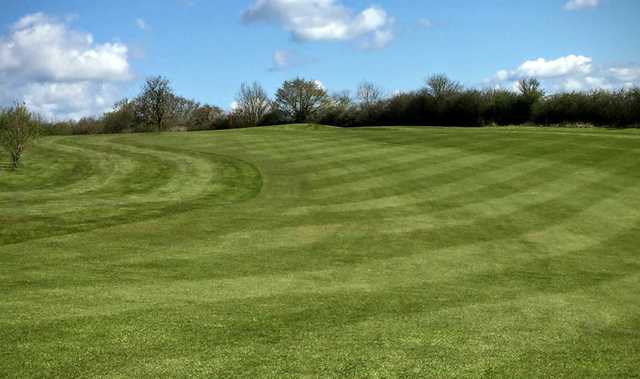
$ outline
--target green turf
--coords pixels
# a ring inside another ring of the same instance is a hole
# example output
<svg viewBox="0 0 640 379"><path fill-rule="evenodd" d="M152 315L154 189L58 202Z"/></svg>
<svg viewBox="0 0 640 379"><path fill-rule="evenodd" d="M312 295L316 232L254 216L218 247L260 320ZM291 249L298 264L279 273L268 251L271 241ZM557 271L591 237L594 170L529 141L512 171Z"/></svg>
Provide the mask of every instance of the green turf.
<svg viewBox="0 0 640 379"><path fill-rule="evenodd" d="M0 376L15 377L367 377L624 377L640 375L640 133L632 131L517 128L377 128L346 130L302 125L213 132L42 138L25 156L24 168L16 173L0 172Z"/></svg>

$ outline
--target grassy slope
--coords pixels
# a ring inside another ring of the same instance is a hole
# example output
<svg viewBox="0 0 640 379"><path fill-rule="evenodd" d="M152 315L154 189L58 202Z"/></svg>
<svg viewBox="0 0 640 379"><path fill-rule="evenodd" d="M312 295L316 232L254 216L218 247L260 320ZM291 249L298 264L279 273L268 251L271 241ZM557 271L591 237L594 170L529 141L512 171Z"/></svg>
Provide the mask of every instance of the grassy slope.
<svg viewBox="0 0 640 379"><path fill-rule="evenodd" d="M26 158L26 167L17 174L0 172L0 376L248 376L535 376L612 377L640 373L640 133L620 131L540 129L437 129L389 128L346 130L298 126L204 133L45 138Z"/></svg>

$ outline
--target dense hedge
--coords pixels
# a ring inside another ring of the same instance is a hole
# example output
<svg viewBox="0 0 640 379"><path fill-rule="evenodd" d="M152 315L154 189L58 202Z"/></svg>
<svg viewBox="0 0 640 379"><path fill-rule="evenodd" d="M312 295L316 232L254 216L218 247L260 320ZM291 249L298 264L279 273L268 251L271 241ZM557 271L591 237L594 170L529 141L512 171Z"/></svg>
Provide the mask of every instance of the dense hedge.
<svg viewBox="0 0 640 379"><path fill-rule="evenodd" d="M615 127L640 126L640 89L621 91L602 91L564 93L536 98L532 98L516 92L503 90L490 90L486 91L466 90L455 93L443 98L438 98L424 91L399 94L378 103L375 111L364 112L356 105L338 112L334 109L316 121L342 126L391 125L473 126L537 124L541 125L586 124Z"/></svg>
<svg viewBox="0 0 640 379"><path fill-rule="evenodd" d="M364 83L358 90L358 99L354 99L344 92L333 96L326 95L326 91L314 87L318 92L318 109L302 121L347 127L398 125L460 126L515 125L529 124L536 125L587 125L609 127L640 127L640 89L562 93L545 96L537 79L521 80L518 90L487 90L465 89L458 83L441 74L430 77L425 87L416 91L396 94L386 98L377 95L380 91L370 83ZM240 109L226 113L217 107L201 104L169 93L169 103L173 105L169 130L207 130L281 124L302 120L293 120L287 111L279 108L279 102L271 102L271 107L258 122L247 122ZM77 121L51 123L46 130L52 134L88 134L155 131L139 108L144 92L137 99L120 101L113 110L98 118L87 118ZM314 83L300 79L288 83ZM256 82L255 87L263 91ZM366 101L361 94L367 94Z"/></svg>

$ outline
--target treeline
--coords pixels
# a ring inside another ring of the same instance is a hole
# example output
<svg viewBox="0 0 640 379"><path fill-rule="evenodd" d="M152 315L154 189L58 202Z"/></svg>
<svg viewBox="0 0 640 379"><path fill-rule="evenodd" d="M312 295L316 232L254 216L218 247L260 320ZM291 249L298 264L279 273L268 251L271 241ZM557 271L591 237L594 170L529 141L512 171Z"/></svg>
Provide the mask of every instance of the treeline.
<svg viewBox="0 0 640 379"><path fill-rule="evenodd" d="M186 130L210 130L290 123L312 122L346 127L396 125L467 126L508 125L574 125L579 124L610 127L640 126L640 88L614 91L596 90L589 92L575 92L546 95L537 79L520 80L517 90L495 89L468 89L443 75L434 75L426 81L424 87L414 91L387 95L375 84L363 82L352 95L349 91L331 94L318 82L299 78L284 82L272 99L258 83L243 84L236 97L235 108L230 112L176 95L167 79L160 77L148 78L137 98L119 101L111 111L99 117L70 121L50 123L46 129L49 134L84 134Z"/></svg>
<svg viewBox="0 0 640 379"><path fill-rule="evenodd" d="M344 95L334 97L333 105L329 107L320 115L318 122L341 126L394 125L465 126L514 125L530 124L535 125L584 125L610 127L621 127L640 126L640 88L613 91L597 90L586 92L575 92L546 95L537 79L527 79L519 81L517 90L495 89L482 90L466 89L460 84L442 75L435 75L428 79L424 87L415 91L395 94L390 97L383 97L381 89L370 83L362 83L357 91L355 101Z"/></svg>

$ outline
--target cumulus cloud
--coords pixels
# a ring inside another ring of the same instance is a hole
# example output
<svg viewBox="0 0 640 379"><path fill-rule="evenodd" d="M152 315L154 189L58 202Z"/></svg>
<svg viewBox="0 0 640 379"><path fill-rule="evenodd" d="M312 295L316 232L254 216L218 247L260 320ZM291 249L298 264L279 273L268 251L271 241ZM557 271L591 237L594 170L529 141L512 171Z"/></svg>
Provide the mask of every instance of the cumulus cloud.
<svg viewBox="0 0 640 379"><path fill-rule="evenodd" d="M600 0L570 0L565 4L564 9L570 11L578 10L588 8L592 8L596 7L600 5Z"/></svg>
<svg viewBox="0 0 640 379"><path fill-rule="evenodd" d="M589 74L592 70L592 59L584 56L570 55L553 60L547 60L543 58L539 58L535 60L524 61L517 69L509 71L507 70L502 70L497 73L498 80L517 80L529 77L536 77L541 79L558 77L562 76L578 74Z"/></svg>
<svg viewBox="0 0 640 379"><path fill-rule="evenodd" d="M12 25L6 35L0 37L0 104L6 104L16 100L23 100L35 110L50 118L77 118L101 112L108 109L117 98L117 89L120 83L133 79L128 60L128 50L125 45L118 43L110 43L96 44L91 34L77 31L69 28L68 21L60 21L41 13L35 13L24 17Z"/></svg>
<svg viewBox="0 0 640 379"><path fill-rule="evenodd" d="M552 92L589 90L594 89L610 89L634 87L640 85L640 67L634 66L622 66L596 67L593 63L593 58L579 55L569 55L558 59L549 60L542 58L526 61L513 70L500 70L487 82L495 87L508 88L516 88L518 80L526 78L536 78L542 81L543 85Z"/></svg>
<svg viewBox="0 0 640 379"><path fill-rule="evenodd" d="M393 40L393 20L381 7L370 7L356 14L337 0L257 0L243 15L243 21L247 23L262 22L274 23L278 24L291 33L295 41L358 41L363 48L383 48Z"/></svg>
<svg viewBox="0 0 640 379"><path fill-rule="evenodd" d="M22 93L24 101L35 112L51 119L75 119L98 114L110 109L120 96L120 88L112 83L85 81L80 82L38 83L30 83L24 86Z"/></svg>

